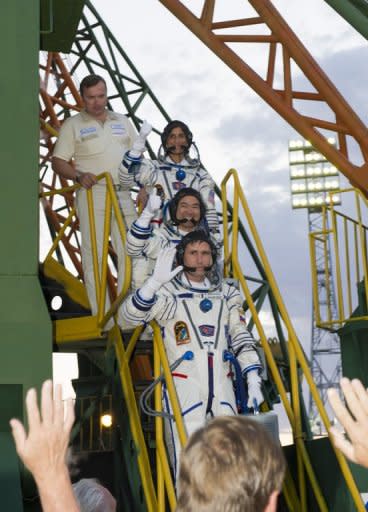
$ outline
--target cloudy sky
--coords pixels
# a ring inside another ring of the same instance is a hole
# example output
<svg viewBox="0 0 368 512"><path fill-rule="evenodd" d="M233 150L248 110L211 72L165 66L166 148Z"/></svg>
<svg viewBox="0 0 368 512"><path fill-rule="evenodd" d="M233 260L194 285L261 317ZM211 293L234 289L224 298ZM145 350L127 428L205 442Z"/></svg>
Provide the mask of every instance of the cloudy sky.
<svg viewBox="0 0 368 512"><path fill-rule="evenodd" d="M237 169L278 282L301 339L306 342L310 334L311 301L309 279L309 259L307 241L307 215L305 211L292 212L290 207L288 153L288 141L297 136L294 130L168 11L156 0L127 1L113 0L92 0L94 6L171 117L186 120L190 126L200 149L202 159L218 183L230 166ZM274 4L313 56L361 118L367 123L368 110L364 85L368 77L367 66L368 42L322 0L292 0L276 0ZM232 16L244 17L248 12L247 2L231 0ZM184 4L201 6L202 2L185 2ZM217 1L220 8L230 3Z"/></svg>
<svg viewBox="0 0 368 512"><path fill-rule="evenodd" d="M311 295L309 261L307 213L303 211L292 212L290 205L288 153L288 140L298 137L295 131L254 92L156 0L91 0L94 6L171 117L182 119L190 125L199 148L203 162L219 184L226 171L232 167L237 169L257 226L288 309L302 344L308 349L311 327ZM273 3L329 77L366 124L368 119L365 85L368 81L368 42L340 17L322 0L275 0ZM219 9L226 9L231 4L233 18L248 16L249 4L243 0L218 0ZM257 55L253 53L249 57L251 63L257 66ZM200 7L203 3L196 0L185 4Z"/></svg>

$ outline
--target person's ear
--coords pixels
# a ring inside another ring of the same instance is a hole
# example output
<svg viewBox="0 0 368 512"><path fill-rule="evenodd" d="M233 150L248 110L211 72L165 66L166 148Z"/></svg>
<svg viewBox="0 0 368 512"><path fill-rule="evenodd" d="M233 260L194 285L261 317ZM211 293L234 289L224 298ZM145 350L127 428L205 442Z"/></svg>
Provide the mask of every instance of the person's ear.
<svg viewBox="0 0 368 512"><path fill-rule="evenodd" d="M277 504L279 492L280 491L273 491L270 496L267 504L265 510L264 508L264 512L276 512L277 508Z"/></svg>

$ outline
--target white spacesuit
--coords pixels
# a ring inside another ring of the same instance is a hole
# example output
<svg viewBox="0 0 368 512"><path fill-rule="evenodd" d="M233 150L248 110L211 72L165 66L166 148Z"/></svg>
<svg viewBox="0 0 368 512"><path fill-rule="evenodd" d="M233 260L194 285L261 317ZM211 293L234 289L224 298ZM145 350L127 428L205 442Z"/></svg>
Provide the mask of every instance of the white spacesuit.
<svg viewBox="0 0 368 512"><path fill-rule="evenodd" d="M193 360L185 360L172 372L188 436L204 424L208 417L220 415L232 415L237 413L231 369L229 363L224 361L224 351L229 350L235 355L248 382L248 406L252 407L255 400L258 404L263 401L260 372L262 365L254 345L254 340L246 326L240 293L232 281L226 280L222 282L211 275L216 259L216 247L203 231L193 231L184 237L177 248L167 249L159 254L153 275L149 278L143 287L127 298L122 307L122 314L130 324L146 323L154 319L160 326L170 366L189 350L194 354ZM172 462L175 475L180 447L174 422L170 420L169 427L166 431L166 437L170 436L174 449ZM165 411L172 412L165 391L163 400ZM178 265L184 264L171 271L173 260L176 253ZM203 279L194 281L194 275L203 273Z"/></svg>
<svg viewBox="0 0 368 512"><path fill-rule="evenodd" d="M210 231L216 234L219 230L218 219L215 207L215 195L214 191L215 183L209 174L202 166L199 158L189 158L189 150L191 146L196 147L192 140L192 134L187 126L180 121L172 121L165 128L161 137L162 145L159 151L159 159L154 161L142 158L142 155L135 151L128 151L125 155L119 170L119 179L123 187L130 188L135 185L146 188L149 193L155 185L160 192L165 205L171 200L178 191L186 187L197 189L201 194L206 206L206 217ZM186 142L181 146L181 152L179 156L174 154L168 142L171 132L176 128L182 130ZM151 221L158 226L162 221L162 211Z"/></svg>
<svg viewBox="0 0 368 512"><path fill-rule="evenodd" d="M168 204L168 212L159 228L153 229L151 222L162 206L161 198L156 193L156 188L150 195L146 206L137 220L133 222L127 234L127 251L135 263L132 278L132 289L136 289L143 285L147 278L152 273L157 256L161 250L177 245L187 233L196 229L206 227L206 208L200 193L195 189L188 187L180 190ZM218 246L222 243L218 237L212 241Z"/></svg>

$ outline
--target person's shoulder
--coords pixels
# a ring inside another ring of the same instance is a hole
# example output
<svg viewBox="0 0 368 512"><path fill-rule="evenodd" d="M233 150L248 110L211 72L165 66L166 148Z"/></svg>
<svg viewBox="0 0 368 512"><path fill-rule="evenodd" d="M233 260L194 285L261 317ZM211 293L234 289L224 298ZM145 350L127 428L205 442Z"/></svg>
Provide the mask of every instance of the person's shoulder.
<svg viewBox="0 0 368 512"><path fill-rule="evenodd" d="M183 288L180 282L175 278L173 280L166 283L162 286L158 293L158 294L162 294L162 296L168 296L172 298L174 298L178 293Z"/></svg>
<svg viewBox="0 0 368 512"><path fill-rule="evenodd" d="M125 123L125 124L130 123L129 118L128 120L127 116L121 113L109 110L107 110L107 114L109 119L113 121L117 121Z"/></svg>
<svg viewBox="0 0 368 512"><path fill-rule="evenodd" d="M92 122L93 123L95 122L92 118L86 115L85 114L83 110L69 117L64 120L61 128L63 129L73 128L77 128L83 126Z"/></svg>
<svg viewBox="0 0 368 512"><path fill-rule="evenodd" d="M208 170L203 166L201 162L199 162L198 165L198 172L203 175L207 177L210 177L210 174Z"/></svg>
<svg viewBox="0 0 368 512"><path fill-rule="evenodd" d="M238 292L240 287L239 283L239 280L232 278L224 278L223 281L223 287L225 287L229 289L236 289Z"/></svg>
<svg viewBox="0 0 368 512"><path fill-rule="evenodd" d="M161 238L168 238L168 232L166 224L162 224L158 227L159 228L153 229L152 236L155 236Z"/></svg>
<svg viewBox="0 0 368 512"><path fill-rule="evenodd" d="M183 237L179 234L177 229L172 225L167 222L164 222L157 231L159 232L161 237L165 238L167 240L176 240L179 244L179 242L182 238Z"/></svg>
<svg viewBox="0 0 368 512"><path fill-rule="evenodd" d="M146 169L147 169L151 172L155 171L159 171L162 166L157 160L152 160L148 158L143 157L141 162L141 166Z"/></svg>
<svg viewBox="0 0 368 512"><path fill-rule="evenodd" d="M74 126L72 125L78 124L83 121L82 113L81 112L77 112L77 113L67 118L63 121L62 126Z"/></svg>

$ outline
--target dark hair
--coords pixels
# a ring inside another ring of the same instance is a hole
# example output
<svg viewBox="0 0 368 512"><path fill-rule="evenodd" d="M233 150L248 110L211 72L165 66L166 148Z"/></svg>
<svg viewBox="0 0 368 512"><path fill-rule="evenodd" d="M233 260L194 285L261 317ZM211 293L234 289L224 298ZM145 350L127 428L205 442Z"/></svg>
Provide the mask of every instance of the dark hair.
<svg viewBox="0 0 368 512"><path fill-rule="evenodd" d="M206 206L199 191L196 190L190 187L185 187L177 192L173 198L169 202L168 206L168 210L170 215L170 219L174 225L178 225L178 220L176 216L178 205L181 199L188 196L195 197L199 201L200 209L200 221L204 220L206 213Z"/></svg>
<svg viewBox="0 0 368 512"><path fill-rule="evenodd" d="M169 122L162 132L161 137L162 147L166 148L167 141L170 134L173 129L178 128L178 127L182 129L186 137L188 145L188 151L193 141L193 136L191 131L190 131L188 126L183 122L179 120L174 120L170 122Z"/></svg>
<svg viewBox="0 0 368 512"><path fill-rule="evenodd" d="M83 79L80 84L80 88L79 88L81 96L83 97L84 90L86 89L94 86L101 82L103 82L106 87L106 82L104 78L103 78L99 75L94 74L90 74L83 78Z"/></svg>
<svg viewBox="0 0 368 512"><path fill-rule="evenodd" d="M177 246L176 253L177 265L184 265L184 255L186 247L190 244L198 242L206 242L210 247L212 259L212 266L216 265L217 254L217 250L215 245L205 230L199 229L200 230L195 230L185 235Z"/></svg>

